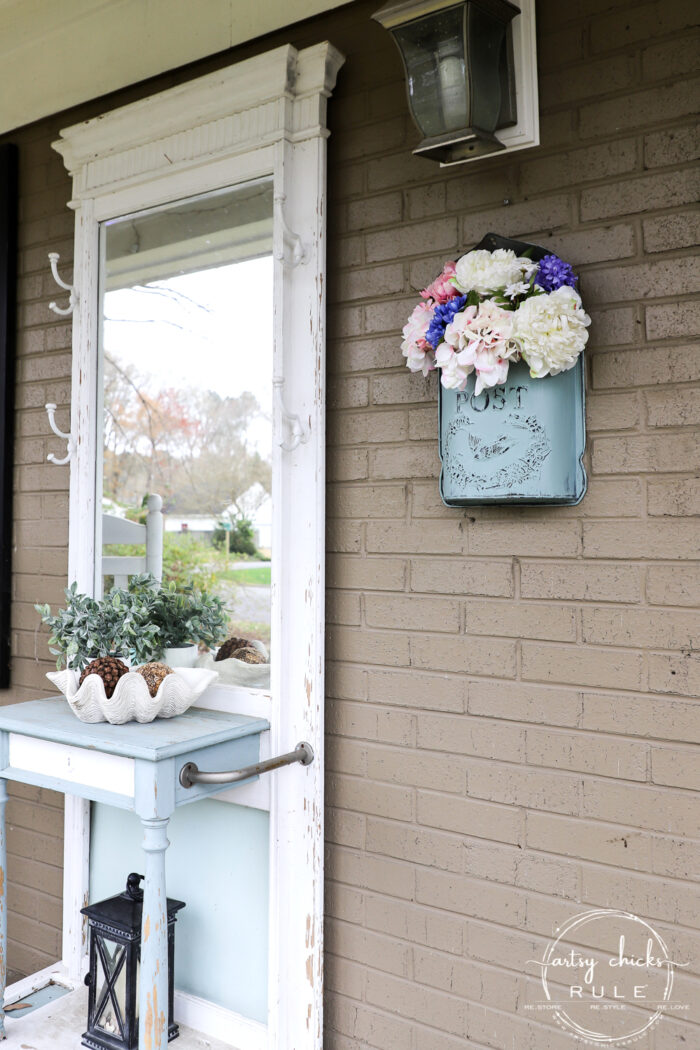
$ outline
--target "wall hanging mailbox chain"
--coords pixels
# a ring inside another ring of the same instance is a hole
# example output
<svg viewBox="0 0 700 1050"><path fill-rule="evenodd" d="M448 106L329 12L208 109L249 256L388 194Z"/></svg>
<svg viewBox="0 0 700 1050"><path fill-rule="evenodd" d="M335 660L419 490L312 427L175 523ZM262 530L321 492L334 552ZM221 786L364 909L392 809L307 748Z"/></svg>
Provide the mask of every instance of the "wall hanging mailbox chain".
<svg viewBox="0 0 700 1050"><path fill-rule="evenodd" d="M289 452L297 448L300 444L304 444L309 440L310 432L303 424L299 416L288 411L284 401L282 390L285 380L281 377L273 377L274 394L279 406L282 422L289 427L290 433L289 440L282 439L279 443L283 450Z"/></svg>
<svg viewBox="0 0 700 1050"><path fill-rule="evenodd" d="M199 783L204 784L234 784L290 764L297 763L307 766L314 762L314 750L308 742L300 742L293 751L260 762L256 764L232 771L208 772L199 770L195 763L186 763L182 768L179 775L180 785L188 789Z"/></svg>
<svg viewBox="0 0 700 1050"><path fill-rule="evenodd" d="M57 284L63 289L69 292L69 303L67 307L63 308L59 307L55 301L49 302L49 309L59 316L70 316L73 312L74 308L78 301L78 293L74 285L71 285L63 281L58 272L57 265L60 258L60 254L56 252L49 252L48 256L50 263L52 275Z"/></svg>
<svg viewBox="0 0 700 1050"><path fill-rule="evenodd" d="M68 463L71 459L75 450L75 441L71 434L62 432L57 426L55 422L55 413L58 406L54 403L47 403L45 406L47 413L50 426L55 435L66 442L67 450L65 457L60 459L53 453L47 454L47 460L56 465L63 465Z"/></svg>

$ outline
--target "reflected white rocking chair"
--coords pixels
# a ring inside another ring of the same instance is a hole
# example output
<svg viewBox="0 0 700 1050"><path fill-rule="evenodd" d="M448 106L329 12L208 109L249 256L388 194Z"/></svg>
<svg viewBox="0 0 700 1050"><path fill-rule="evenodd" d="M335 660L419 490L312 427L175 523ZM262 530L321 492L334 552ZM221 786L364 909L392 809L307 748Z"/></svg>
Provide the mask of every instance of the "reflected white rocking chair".
<svg viewBox="0 0 700 1050"><path fill-rule="evenodd" d="M149 494L147 503L148 511L145 525L140 524L114 515L102 514L102 544L145 544L146 550L145 556L102 556L102 577L113 576L115 586L126 588L130 576L146 572L151 573L160 584L162 577L163 543L163 529L162 498L157 494Z"/></svg>

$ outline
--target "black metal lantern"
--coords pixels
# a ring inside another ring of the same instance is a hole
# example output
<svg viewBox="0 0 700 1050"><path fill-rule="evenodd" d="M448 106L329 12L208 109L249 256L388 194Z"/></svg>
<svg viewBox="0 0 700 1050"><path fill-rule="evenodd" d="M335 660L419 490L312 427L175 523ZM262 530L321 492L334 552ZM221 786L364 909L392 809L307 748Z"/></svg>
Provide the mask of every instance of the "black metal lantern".
<svg viewBox="0 0 700 1050"><path fill-rule="evenodd" d="M497 129L514 125L517 121L510 22L521 10L505 0L391 0L372 17L391 32L400 50L406 72L409 103L413 118L424 138L414 153L449 164L496 152L506 147L494 134Z"/></svg>
<svg viewBox="0 0 700 1050"><path fill-rule="evenodd" d="M134 873L128 876L125 893L80 909L88 917L90 938L89 950L90 970L84 981L89 986L88 1006L88 1030L82 1034L82 1044L95 1050L138 1050L138 985L139 979L143 893L139 885L144 876ZM180 1033L173 1019L174 991L174 928L177 912L185 906L184 902L167 898L168 935L168 1039L172 1040Z"/></svg>

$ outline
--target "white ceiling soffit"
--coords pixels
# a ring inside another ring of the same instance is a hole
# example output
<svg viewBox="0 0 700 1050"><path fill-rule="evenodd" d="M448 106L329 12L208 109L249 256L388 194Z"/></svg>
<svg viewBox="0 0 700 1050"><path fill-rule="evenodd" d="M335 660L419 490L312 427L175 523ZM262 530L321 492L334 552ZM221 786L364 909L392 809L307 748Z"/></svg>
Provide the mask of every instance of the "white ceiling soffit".
<svg viewBox="0 0 700 1050"><path fill-rule="evenodd" d="M0 0L0 134L118 89L191 62L336 7L347 0L155 0L62 0L58 3L47 0Z"/></svg>

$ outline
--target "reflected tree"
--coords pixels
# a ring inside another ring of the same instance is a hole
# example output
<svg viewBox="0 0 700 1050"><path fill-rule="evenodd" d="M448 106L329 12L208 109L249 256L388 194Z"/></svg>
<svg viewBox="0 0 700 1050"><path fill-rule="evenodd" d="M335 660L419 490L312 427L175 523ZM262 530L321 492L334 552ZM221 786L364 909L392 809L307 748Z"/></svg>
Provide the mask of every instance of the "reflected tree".
<svg viewBox="0 0 700 1050"><path fill-rule="evenodd" d="M224 397L212 390L187 392L170 387L157 387L152 376L141 373L132 365L121 362L112 354L105 352L104 401L104 497L122 505L139 504L144 491L156 491L163 496L165 511L175 513L217 513L237 502L255 485L269 494L271 483L271 464L255 448L250 439L251 426L264 415L255 397L247 391L237 397Z"/></svg>

